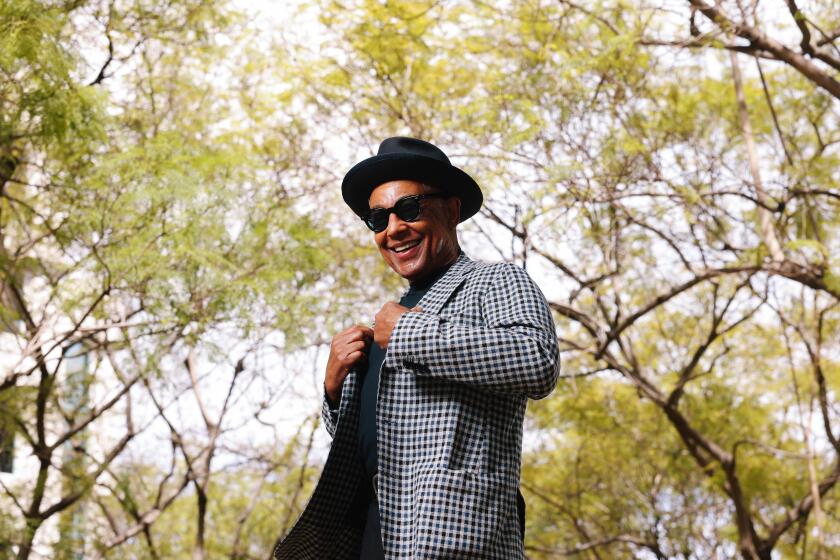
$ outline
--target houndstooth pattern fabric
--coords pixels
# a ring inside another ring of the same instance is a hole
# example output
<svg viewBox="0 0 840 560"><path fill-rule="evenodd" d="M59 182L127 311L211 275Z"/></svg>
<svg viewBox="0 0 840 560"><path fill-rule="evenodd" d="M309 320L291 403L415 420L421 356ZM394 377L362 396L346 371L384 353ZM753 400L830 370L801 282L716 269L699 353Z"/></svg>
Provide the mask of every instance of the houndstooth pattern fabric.
<svg viewBox="0 0 840 560"><path fill-rule="evenodd" d="M387 559L487 559L510 560L524 557L516 509L516 493L519 485L523 419L528 398L544 398L555 388L559 369L559 356L555 328L545 298L524 270L514 265L477 263L462 254L445 275L434 284L419 303L422 311L402 314L392 333L381 372L377 404L378 494L384 551ZM357 440L359 393L357 374L352 371L345 380L337 412L324 403L323 418L334 441L323 471L310 502L289 534L275 547L275 558L301 560L358 559L361 527L346 517L359 484L369 484L362 473Z"/></svg>

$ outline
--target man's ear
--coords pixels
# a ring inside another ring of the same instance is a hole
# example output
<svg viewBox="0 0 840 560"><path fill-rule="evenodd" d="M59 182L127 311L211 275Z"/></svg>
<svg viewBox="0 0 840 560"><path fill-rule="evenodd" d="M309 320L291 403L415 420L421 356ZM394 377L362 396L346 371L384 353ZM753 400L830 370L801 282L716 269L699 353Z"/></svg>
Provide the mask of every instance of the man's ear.
<svg viewBox="0 0 840 560"><path fill-rule="evenodd" d="M460 197L452 196L446 199L447 217L447 223L449 226L454 228L459 222L461 203Z"/></svg>

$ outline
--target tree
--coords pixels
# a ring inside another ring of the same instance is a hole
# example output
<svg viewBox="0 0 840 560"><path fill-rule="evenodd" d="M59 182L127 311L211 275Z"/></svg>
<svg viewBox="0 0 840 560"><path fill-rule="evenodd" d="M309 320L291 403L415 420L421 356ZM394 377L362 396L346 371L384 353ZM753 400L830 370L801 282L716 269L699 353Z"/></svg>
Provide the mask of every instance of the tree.
<svg viewBox="0 0 840 560"><path fill-rule="evenodd" d="M352 137L372 138L403 129L458 148L490 194L482 216L464 238L468 248L495 247L496 258L515 259L541 274L558 319L567 377L556 396L532 410L542 445L527 456L524 484L539 517L531 517L528 548L538 557L560 555L701 558L738 552L746 558L770 558L772 552L829 557L833 544L824 536L837 531L824 503L834 503L840 465L831 370L836 372L837 255L837 106L825 81L757 42L745 48L706 32L702 44L675 44L675 18L665 7L607 2L583 5L572 3L375 3L359 1L322 17L346 52L323 67L313 101L319 105L344 108L358 126ZM773 57L785 63L743 74L740 57L727 59L693 48L701 46ZM748 19L755 24L767 13L759 6ZM690 33L700 25L685 6ZM581 396L601 410L575 406Z"/></svg>
<svg viewBox="0 0 840 560"><path fill-rule="evenodd" d="M517 261L538 277L556 313L565 376L554 396L531 406L522 485L528 501L527 549L534 558L565 556L588 558L830 557L837 552L838 417L838 129L835 14L829 3L787 4L782 17L763 4L572 2L322 2L303 6L320 21L321 33L265 34L222 2L54 4L18 0L1 3L0 248L2 336L19 348L0 382L2 421L29 450L38 477L3 487L7 506L23 514L0 528L15 556L27 558L48 520L82 506L95 540L84 545L91 556L192 557L259 555L300 510L318 465L313 416L294 437L277 431L267 417L293 400L292 376L317 378L317 346L345 322L362 320L396 286L334 189L349 163L395 132L421 136L440 144L487 189L483 214L463 226L462 243L476 257ZM68 385L64 362L70 344L82 344L90 363L86 377ZM288 352L315 344L300 366ZM289 363L279 383L268 363ZM67 445L82 461L62 463ZM82 397L69 407L65 396L81 388ZM243 543L244 533L259 535L251 548Z"/></svg>
<svg viewBox="0 0 840 560"><path fill-rule="evenodd" d="M190 2L166 3L79 2L54 4L19 0L0 3L2 87L0 234L4 338L18 348L0 380L0 396L16 405L2 408L3 426L11 426L28 452L20 453L21 472L35 472L3 486L3 510L16 512L2 536L17 558L29 558L36 547L55 546L57 554L91 552L94 543L73 539L74 511L86 510L85 527L105 526L102 551L144 531L186 491L194 492L195 535L192 556L204 557L214 462L245 422L257 423L266 409L277 405L287 384L268 378L264 358L274 347L288 352L321 335L323 310L348 295L339 290L324 298L322 290L339 287L351 269L326 270L348 251L348 242L329 234L302 203L301 194L323 180L310 158L318 154L302 120L294 115L295 83L279 72L270 85L250 81L257 73L237 56L259 65L253 52L228 52L227 43L246 45L247 31L240 18L223 3ZM124 480L133 465L147 474L143 482L156 488L147 502L125 498ZM87 366L72 380L66 369L68 347L86 356ZM61 541L51 543L42 528L60 516ZM140 449L154 450L163 441L169 454L136 460ZM256 443L236 451L242 457L265 455ZM135 517L130 527L121 526L122 516ZM285 443L283 434L275 434L274 446ZM267 127L255 135L254 119ZM255 70L278 72L278 65ZM215 398L220 383L224 398Z"/></svg>

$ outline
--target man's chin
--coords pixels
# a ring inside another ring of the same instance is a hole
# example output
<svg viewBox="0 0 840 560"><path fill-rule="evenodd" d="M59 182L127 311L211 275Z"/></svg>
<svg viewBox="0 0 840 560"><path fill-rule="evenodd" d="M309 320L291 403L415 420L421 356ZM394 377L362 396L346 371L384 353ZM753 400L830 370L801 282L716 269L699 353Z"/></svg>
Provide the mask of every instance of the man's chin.
<svg viewBox="0 0 840 560"><path fill-rule="evenodd" d="M407 261L403 261L390 255L386 260L391 269L400 276L411 281L423 267L423 260L421 255Z"/></svg>
<svg viewBox="0 0 840 560"><path fill-rule="evenodd" d="M397 274L403 278L409 281L413 281L417 275L416 270L412 267L407 267L404 266L400 267L392 267Z"/></svg>
<svg viewBox="0 0 840 560"><path fill-rule="evenodd" d="M393 270L401 277L411 282L422 276L421 272L422 268L421 263L412 261L408 263L390 263Z"/></svg>

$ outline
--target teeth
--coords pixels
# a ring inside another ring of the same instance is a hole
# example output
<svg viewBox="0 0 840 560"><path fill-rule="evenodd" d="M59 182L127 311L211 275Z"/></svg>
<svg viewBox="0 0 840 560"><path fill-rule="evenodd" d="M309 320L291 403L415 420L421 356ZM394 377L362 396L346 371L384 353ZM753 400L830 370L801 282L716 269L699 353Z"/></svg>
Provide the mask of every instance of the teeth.
<svg viewBox="0 0 840 560"><path fill-rule="evenodd" d="M419 240L412 242L403 245L397 246L392 249L395 252L400 253L410 249L419 244Z"/></svg>

